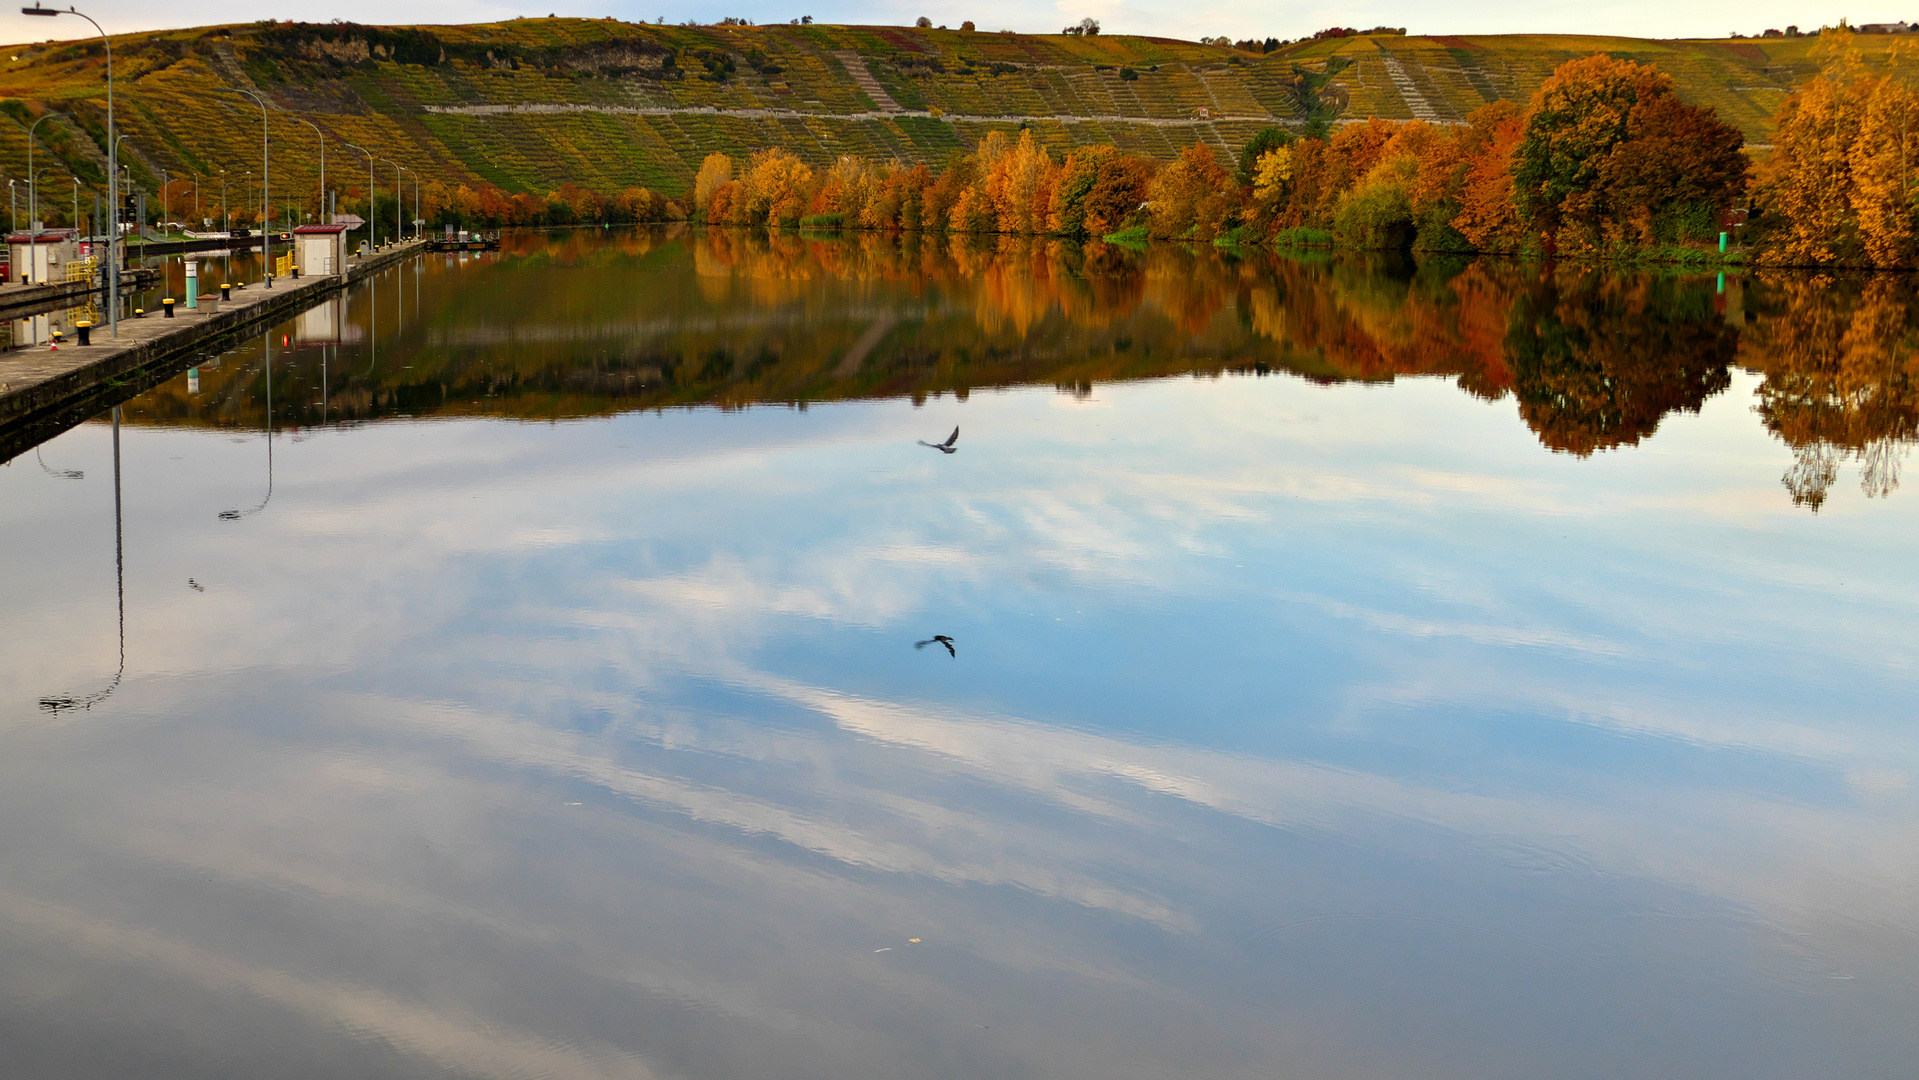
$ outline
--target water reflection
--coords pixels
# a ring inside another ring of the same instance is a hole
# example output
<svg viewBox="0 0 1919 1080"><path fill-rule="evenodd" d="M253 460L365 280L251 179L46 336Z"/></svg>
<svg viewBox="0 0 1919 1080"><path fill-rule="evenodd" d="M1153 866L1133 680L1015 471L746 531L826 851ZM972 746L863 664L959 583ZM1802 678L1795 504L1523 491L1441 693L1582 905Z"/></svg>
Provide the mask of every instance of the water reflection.
<svg viewBox="0 0 1919 1080"><path fill-rule="evenodd" d="M63 694L40 697L40 709L55 715L68 710L90 710L113 695L125 677L126 667L125 565L122 509L120 434L120 410L116 407L111 412L114 543L116 592L117 668L110 681L103 687L91 693L81 695ZM84 479L84 470L68 470L55 474L42 463L43 470L65 479Z"/></svg>
<svg viewBox="0 0 1919 1080"><path fill-rule="evenodd" d="M1287 374L1327 383L1440 375L1485 401L1509 400L1544 447L1581 456L1639 444L1674 413L1694 413L1742 367L1764 376L1756 399L1761 419L1798 453L1786 481L1794 502L1818 510L1843 461L1857 460L1866 493L1888 494L1915 436L1913 291L1897 279L1622 275L1581 267L1437 259L1400 267L1364 260L1321 262L1163 247L1141 254L1101 244L862 237L834 240L728 231L651 230L617 235L518 233L499 256L447 255L395 270L296 321L286 365L302 388L282 417L294 426L406 416L488 415L552 420L690 405L796 404L899 395L915 399L1033 383L1085 394L1101 382L1182 375ZM219 407L151 394L128 411L134 421L260 426L264 396L208 387ZM406 359L382 368L381 349Z"/></svg>
<svg viewBox="0 0 1919 1080"><path fill-rule="evenodd" d="M258 504L243 510L238 508L221 511L219 515L220 520L234 521L259 513L271 502L273 490L273 378L272 335L270 331L264 338L262 344L264 356L262 366L265 376L265 403L264 434L266 469L266 485L265 492ZM326 414L323 400L322 405L322 418Z"/></svg>
<svg viewBox="0 0 1919 1080"><path fill-rule="evenodd" d="M0 472L0 974L0 1039L24 1072L56 1076L1255 1077L1892 1076L1919 1052L1919 802L1910 538L1919 506L1834 488L1815 518L1778 491L1793 448L1751 412L1775 377L1753 359L1784 292L1765 282L1635 281L1503 267L1306 265L1195 253L936 248L665 235L526 238L496 259L437 260L349 291L334 314L300 317L127 403L123 625L133 660L111 700L54 724L33 703L50 688L94 686L116 616L97 588L111 428L82 424L46 447L74 483L24 463ZM272 512L228 528L214 513L259 499L263 428L276 431ZM1670 382L1632 350L1697 354ZM928 455L920 444L960 427L965 453Z"/></svg>

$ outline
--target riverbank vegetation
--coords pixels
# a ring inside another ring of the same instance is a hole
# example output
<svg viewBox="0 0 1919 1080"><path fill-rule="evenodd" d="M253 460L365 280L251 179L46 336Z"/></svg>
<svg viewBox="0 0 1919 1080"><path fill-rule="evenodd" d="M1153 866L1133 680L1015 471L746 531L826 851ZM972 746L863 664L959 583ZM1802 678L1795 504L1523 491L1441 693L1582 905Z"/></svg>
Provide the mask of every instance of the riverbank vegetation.
<svg viewBox="0 0 1919 1080"><path fill-rule="evenodd" d="M1255 135L1230 171L1213 148L1195 144L1165 165L1106 147L1081 147L1056 156L1028 129L1015 136L996 131L941 171L846 157L820 172L781 148L766 148L742 163L716 153L705 160L692 191L692 216L712 224L785 226L825 220L863 229L1173 240L1235 245L1328 243L1351 248L1639 257L1716 240L1720 211L1742 200L1751 169L1740 132L1706 110L1678 101L1672 80L1651 67L1598 55L1561 66L1525 108L1496 101L1456 127L1374 119L1306 139L1275 127Z"/></svg>
<svg viewBox="0 0 1919 1080"><path fill-rule="evenodd" d="M1309 138L1275 127L1256 134L1229 169L1214 148L1195 144L1166 164L1099 145L1055 153L1030 130L993 133L940 169L845 156L823 170L776 146L739 160L719 153L705 158L684 208L692 219L718 225L1111 238L1118 243L1155 239L1216 244L1490 253L1708 265L1732 264L1913 266L1919 259L1919 234L1907 123L1916 98L1892 70L1873 70L1835 34L1824 73L1789 97L1780 111L1777 153L1756 167L1738 130L1707 109L1681 102L1672 79L1653 67L1599 55L1562 64L1524 106L1494 101L1457 126L1373 119ZM1722 253L1719 238L1741 227L1743 244Z"/></svg>
<svg viewBox="0 0 1919 1080"><path fill-rule="evenodd" d="M678 157L671 171L614 135L666 121L650 114L616 122L590 112L617 103L531 100L498 107L562 112L447 113L458 95L414 103L425 129L349 134L406 158L462 124L601 125L595 140L556 136L549 146L579 159L558 185L527 180L554 170L455 169L423 161L396 200L387 185L334 184L340 209L375 218L386 232L419 209L431 226L501 227L672 221L796 228L1155 239L1235 247L1407 249L1709 266L1743 264L1900 267L1919 265L1909 141L1911 45L1855 39L1844 30L1754 46L1787 84L1811 72L1768 122L1756 127L1746 103L1709 92L1677 53L1636 50L1660 65L1621 59L1617 48L1561 62L1519 84L1520 101L1485 92L1476 110L1446 95L1443 122L1349 117L1390 103L1368 98L1367 58L1345 37L1227 58L1225 74L1270 81L1276 98L1248 99L1246 111L1293 117L1289 126L1196 118L1156 105L1146 110L1155 146L1128 139L1089 144L1048 118L897 118L875 121L927 135L875 143L806 137L770 118L741 119L717 150L681 116L661 136ZM160 140L128 160L160 193L157 216L257 224L258 186L244 169L226 168L223 192L194 140L220 126L211 114L172 126L168 110L211 102L197 48L237 50L251 72L272 47L371 93L390 65L446 76L477 64L501 78L546 78L615 46L662 64L694 29L527 20L577 38L539 61L496 51L529 32L520 21L433 51L372 35L345 60L332 56L360 29L272 27L194 36L193 47L145 56L124 124L134 142ZM275 220L317 218L324 203L304 126L275 132ZM88 101L72 100L72 115L38 129L47 158L88 184L91 145L105 138ZM803 51L864 42L863 37L808 40L741 69L771 80L805 68ZM97 74L83 49L21 56L22 64L69 64L73 81ZM45 109L21 99L0 102L0 131L25 130ZM1392 38L1402 67L1426 47L1424 39ZM505 162L490 139L446 148ZM647 93L685 82L645 67ZM932 97L911 79L893 88L900 102ZM61 200L40 199L41 214L62 224ZM777 28L752 28L767 44L786 41ZM954 49L982 49L970 34L953 39ZM606 182L616 176L650 177L645 184ZM985 78L1011 77L967 60ZM946 48L937 31L918 46Z"/></svg>

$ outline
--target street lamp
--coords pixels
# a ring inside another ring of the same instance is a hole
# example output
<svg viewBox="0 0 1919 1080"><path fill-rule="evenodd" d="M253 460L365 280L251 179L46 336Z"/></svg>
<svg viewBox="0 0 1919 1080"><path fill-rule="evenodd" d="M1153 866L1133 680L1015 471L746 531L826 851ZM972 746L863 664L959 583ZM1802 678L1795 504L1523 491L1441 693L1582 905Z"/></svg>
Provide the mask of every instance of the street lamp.
<svg viewBox="0 0 1919 1080"><path fill-rule="evenodd" d="M272 235L270 220L270 164L269 151L268 112L266 104L262 98L251 91L235 88L217 88L222 91L235 93L252 99L262 109L262 140L263 162L262 196L261 200L263 223L267 226L262 238L263 246L263 272L265 287L272 288L272 265L271 261Z"/></svg>
<svg viewBox="0 0 1919 1080"><path fill-rule="evenodd" d="M417 171L409 167L404 170L415 177L415 215L413 220L414 228L414 238L419 240L422 224L420 210L420 187L421 177Z"/></svg>
<svg viewBox="0 0 1919 1080"><path fill-rule="evenodd" d="M299 123L304 124L314 130L319 141L320 153L319 182L319 198L322 211L325 209L326 197L325 170L325 151L324 134L316 124L298 117L288 117Z"/></svg>
<svg viewBox="0 0 1919 1080"><path fill-rule="evenodd" d="M23 14L50 17L62 14L72 14L89 22L99 32L105 46L107 74L107 85L109 158L108 163L109 186L109 223L113 222L117 216L118 188L114 109L111 39L95 20L71 7L64 11L43 7L36 2L35 6L21 8ZM117 228L109 227L107 248L108 260L109 323L111 335L118 337L118 264L114 257Z"/></svg>
<svg viewBox="0 0 1919 1080"><path fill-rule="evenodd" d="M396 240L404 240L404 234L402 222L403 210L403 194L401 189L400 170L398 163L391 160L382 158L380 160L394 166L396 178L395 192L396 196Z"/></svg>
<svg viewBox="0 0 1919 1080"><path fill-rule="evenodd" d="M33 134L39 124L52 117L59 116L71 122L71 117L50 111L44 114L31 125L27 136L29 189L29 216L30 224L37 220L37 199L32 179L34 175L33 164L33 155L34 151Z"/></svg>
<svg viewBox="0 0 1919 1080"><path fill-rule="evenodd" d="M114 139L112 143L114 155L116 155L119 144L131 136L123 134ZM132 182L129 169L128 168L126 186L130 194L132 190ZM136 223L136 234L141 236L143 247L145 242L144 236L139 230L145 223Z"/></svg>
<svg viewBox="0 0 1919 1080"><path fill-rule="evenodd" d="M368 219L369 233L368 242L370 247L377 245L377 220L374 210L376 187L374 159L370 152L354 144L342 143L347 147L361 153L367 157L369 170Z"/></svg>

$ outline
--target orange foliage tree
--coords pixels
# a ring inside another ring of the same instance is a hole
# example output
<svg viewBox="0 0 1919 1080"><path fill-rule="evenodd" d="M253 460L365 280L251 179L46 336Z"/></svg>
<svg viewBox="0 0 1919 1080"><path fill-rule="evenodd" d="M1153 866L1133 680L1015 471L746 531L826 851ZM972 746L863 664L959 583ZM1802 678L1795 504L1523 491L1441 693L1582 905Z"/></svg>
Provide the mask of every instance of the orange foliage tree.
<svg viewBox="0 0 1919 1080"><path fill-rule="evenodd" d="M1768 175L1759 192L1766 214L1764 222L1773 235L1772 261L1798 265L1845 264L1892 268L1919 265L1919 225L1914 221L1915 164L1919 164L1919 104L1904 75L1915 55L1904 42L1889 52L1887 71L1869 72L1845 33L1839 33L1822 50L1823 71L1787 99L1776 118L1775 148Z"/></svg>
<svg viewBox="0 0 1919 1080"><path fill-rule="evenodd" d="M1748 172L1741 134L1711 111L1678 102L1671 78L1653 67L1597 55L1561 65L1532 96L1523 137L1513 157L1514 200L1521 217L1551 246L1575 251L1703 237L1713 230L1714 208L1728 206L1742 195Z"/></svg>

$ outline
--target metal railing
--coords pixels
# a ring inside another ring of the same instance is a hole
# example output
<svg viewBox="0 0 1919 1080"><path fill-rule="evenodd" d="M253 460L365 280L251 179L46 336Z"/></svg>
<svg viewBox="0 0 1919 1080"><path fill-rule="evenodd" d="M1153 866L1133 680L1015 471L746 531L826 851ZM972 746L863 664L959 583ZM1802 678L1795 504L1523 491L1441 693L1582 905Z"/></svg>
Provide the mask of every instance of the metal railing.
<svg viewBox="0 0 1919 1080"><path fill-rule="evenodd" d="M69 283L73 282L88 281L94 278L98 271L98 260L92 257L71 260L65 264L65 276L64 281Z"/></svg>

